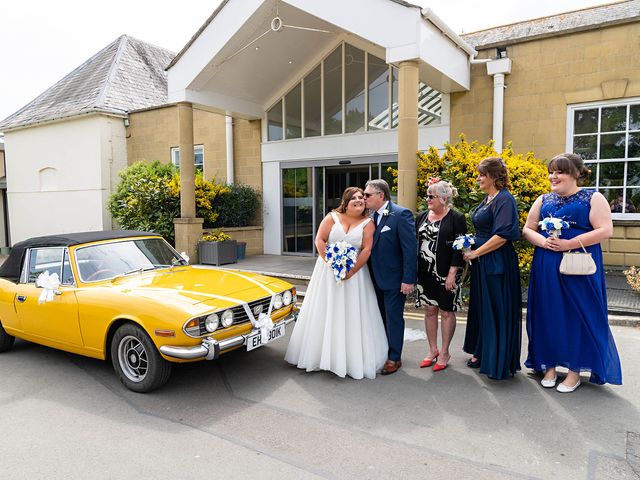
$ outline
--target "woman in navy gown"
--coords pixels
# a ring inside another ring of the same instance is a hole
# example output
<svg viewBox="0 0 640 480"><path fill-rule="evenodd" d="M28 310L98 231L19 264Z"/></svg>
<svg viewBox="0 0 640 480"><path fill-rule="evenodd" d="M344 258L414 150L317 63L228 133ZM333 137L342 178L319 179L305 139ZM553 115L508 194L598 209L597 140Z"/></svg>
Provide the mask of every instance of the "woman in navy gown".
<svg viewBox="0 0 640 480"><path fill-rule="evenodd" d="M518 214L515 198L508 191L508 172L501 158L491 157L484 160L477 166L479 187L488 194L472 213L476 241L474 249L464 255L465 259L471 262L471 277L470 300L466 332L463 350L474 356L466 363L469 367L476 368L493 379L504 379L513 376L520 367L520 354L522 322L521 307L522 299L518 261L512 242L519 238Z"/></svg>
<svg viewBox="0 0 640 480"><path fill-rule="evenodd" d="M562 366L569 370L565 380L557 386L557 390L564 393L573 392L580 384L580 371L590 371L590 382L598 384L621 384L621 366L614 340L608 325L607 299L600 242L610 237L613 231L610 208L604 196L598 192L580 189L577 182L589 174L580 156L573 154L563 154L553 158L548 166L552 193L540 196L532 206L523 233L524 237L536 247L532 262L527 309L528 357L524 365L544 374L541 384L547 388L555 387L557 379L556 366ZM590 252L597 266L597 272L591 275L563 275L558 271L563 252L581 248L580 242ZM569 223L569 229L562 229L559 239L551 237L545 232L538 232L538 222L545 217L561 218Z"/></svg>

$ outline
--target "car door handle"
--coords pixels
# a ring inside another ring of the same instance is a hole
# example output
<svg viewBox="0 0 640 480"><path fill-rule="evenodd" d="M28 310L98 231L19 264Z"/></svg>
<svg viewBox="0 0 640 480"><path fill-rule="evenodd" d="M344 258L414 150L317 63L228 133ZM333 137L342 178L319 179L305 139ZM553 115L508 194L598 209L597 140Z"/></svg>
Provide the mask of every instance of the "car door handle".
<svg viewBox="0 0 640 480"><path fill-rule="evenodd" d="M27 297L23 295L17 295L17 297L16 298L18 302L22 302L21 303L26 301Z"/></svg>

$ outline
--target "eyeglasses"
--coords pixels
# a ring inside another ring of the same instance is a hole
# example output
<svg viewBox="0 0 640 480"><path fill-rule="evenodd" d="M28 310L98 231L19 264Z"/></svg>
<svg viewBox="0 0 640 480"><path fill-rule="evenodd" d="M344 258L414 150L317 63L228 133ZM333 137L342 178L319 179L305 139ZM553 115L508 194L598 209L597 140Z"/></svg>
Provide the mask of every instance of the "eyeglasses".
<svg viewBox="0 0 640 480"><path fill-rule="evenodd" d="M438 198L436 195L433 195L430 194L426 195L426 197L427 199L432 200Z"/></svg>
<svg viewBox="0 0 640 480"><path fill-rule="evenodd" d="M382 193L380 192L368 193L366 192L363 194L365 198L369 198L374 195L377 194Z"/></svg>

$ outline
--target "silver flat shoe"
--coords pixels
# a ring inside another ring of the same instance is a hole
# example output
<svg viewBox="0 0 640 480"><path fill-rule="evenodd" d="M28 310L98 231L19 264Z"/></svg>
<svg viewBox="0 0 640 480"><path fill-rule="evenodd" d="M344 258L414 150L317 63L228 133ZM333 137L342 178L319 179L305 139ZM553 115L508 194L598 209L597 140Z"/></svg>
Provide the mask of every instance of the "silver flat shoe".
<svg viewBox="0 0 640 480"><path fill-rule="evenodd" d="M581 384L581 380L577 380L579 381L572 387L567 387L564 383L560 383L557 387L556 390L561 393L570 393L577 389Z"/></svg>
<svg viewBox="0 0 640 480"><path fill-rule="evenodd" d="M542 379L540 383L545 388L552 388L556 386L557 379L557 375L556 375L551 379Z"/></svg>

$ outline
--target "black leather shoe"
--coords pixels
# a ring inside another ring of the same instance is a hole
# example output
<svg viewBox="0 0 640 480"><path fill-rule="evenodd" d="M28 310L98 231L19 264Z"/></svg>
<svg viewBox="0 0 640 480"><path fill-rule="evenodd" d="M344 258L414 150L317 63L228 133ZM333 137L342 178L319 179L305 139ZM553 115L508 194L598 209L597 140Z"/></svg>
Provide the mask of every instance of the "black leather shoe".
<svg viewBox="0 0 640 480"><path fill-rule="evenodd" d="M480 359L478 358L474 361L471 359L469 359L466 363L466 365L470 368L476 368L476 369L480 367Z"/></svg>

